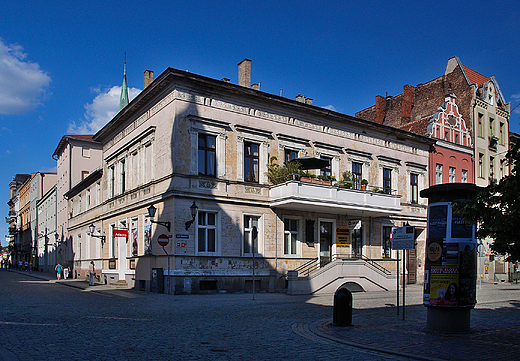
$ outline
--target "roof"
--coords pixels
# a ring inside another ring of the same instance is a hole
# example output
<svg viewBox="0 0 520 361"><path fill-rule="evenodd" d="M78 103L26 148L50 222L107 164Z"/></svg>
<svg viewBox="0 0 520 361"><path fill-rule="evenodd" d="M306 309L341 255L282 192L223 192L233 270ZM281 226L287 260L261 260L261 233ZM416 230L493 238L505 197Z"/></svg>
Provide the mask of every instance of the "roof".
<svg viewBox="0 0 520 361"><path fill-rule="evenodd" d="M148 104L164 96L164 92L179 82L191 83L191 86L197 86L205 88L207 92L217 92L220 96L224 93L238 95L246 99L253 99L260 102L269 102L271 106L296 108L300 110L320 116L324 116L333 121L340 122L347 121L362 127L376 130L380 132L390 132L411 139L428 144L436 142L423 135L409 132L396 128L340 113L280 96L263 92L255 89L233 84L199 75L171 68L167 68L163 73L141 92L109 122L94 135L93 139L100 142L104 142L116 132L127 122L141 113Z"/></svg>
<svg viewBox="0 0 520 361"><path fill-rule="evenodd" d="M471 84L477 84L480 86L489 80L490 78L483 75L461 64L465 72L470 83Z"/></svg>
<svg viewBox="0 0 520 361"><path fill-rule="evenodd" d="M71 134L67 135L64 135L61 139L59 143L52 156L57 156L61 151L62 150L69 139L74 139L86 141L91 142L97 142L93 140L93 135L91 134L80 135L78 134Z"/></svg>

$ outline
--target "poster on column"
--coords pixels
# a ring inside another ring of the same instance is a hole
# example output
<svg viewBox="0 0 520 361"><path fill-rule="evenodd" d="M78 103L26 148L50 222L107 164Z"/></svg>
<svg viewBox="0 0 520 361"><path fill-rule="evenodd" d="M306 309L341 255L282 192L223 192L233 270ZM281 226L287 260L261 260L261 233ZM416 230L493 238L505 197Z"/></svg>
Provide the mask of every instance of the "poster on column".
<svg viewBox="0 0 520 361"><path fill-rule="evenodd" d="M131 229L132 249L132 256L137 258L138 254L138 221L139 220L135 219L131 221Z"/></svg>
<svg viewBox="0 0 520 361"><path fill-rule="evenodd" d="M152 238L151 231L151 225L150 218L148 217L144 217L144 253L145 255L152 254L152 247L151 236Z"/></svg>

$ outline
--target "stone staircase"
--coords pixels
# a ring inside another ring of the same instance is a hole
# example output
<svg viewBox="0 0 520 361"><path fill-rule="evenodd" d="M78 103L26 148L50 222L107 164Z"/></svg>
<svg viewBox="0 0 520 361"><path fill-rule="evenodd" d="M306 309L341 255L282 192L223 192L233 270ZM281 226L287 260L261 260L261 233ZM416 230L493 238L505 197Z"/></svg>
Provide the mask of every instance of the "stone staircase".
<svg viewBox="0 0 520 361"><path fill-rule="evenodd" d="M113 283L109 283L108 285L114 288L118 288L121 289L125 288L129 288L128 283L127 284L126 280L118 280L117 282Z"/></svg>

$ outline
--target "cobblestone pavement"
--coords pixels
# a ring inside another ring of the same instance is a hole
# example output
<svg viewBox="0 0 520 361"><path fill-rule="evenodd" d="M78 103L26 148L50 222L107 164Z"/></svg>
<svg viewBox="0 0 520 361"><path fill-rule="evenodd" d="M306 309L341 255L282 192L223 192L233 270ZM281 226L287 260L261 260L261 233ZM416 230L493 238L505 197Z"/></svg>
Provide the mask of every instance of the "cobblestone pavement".
<svg viewBox="0 0 520 361"><path fill-rule="evenodd" d="M520 350L514 341L519 339L519 327L520 285L485 285L479 295L480 302L472 314L472 333L468 335L442 336L425 332L426 309L421 305L421 286L407 287L407 304L405 320L396 313L396 293L354 293L353 327L331 327L333 295L317 296L295 296L261 293L252 298L252 294L229 294L173 296L118 289L103 285L88 287L87 282L75 280L55 281L45 274L15 272L0 270L0 360L126 360L134 358L141 360L398 360L416 359L477 360L496 358L520 359Z"/></svg>

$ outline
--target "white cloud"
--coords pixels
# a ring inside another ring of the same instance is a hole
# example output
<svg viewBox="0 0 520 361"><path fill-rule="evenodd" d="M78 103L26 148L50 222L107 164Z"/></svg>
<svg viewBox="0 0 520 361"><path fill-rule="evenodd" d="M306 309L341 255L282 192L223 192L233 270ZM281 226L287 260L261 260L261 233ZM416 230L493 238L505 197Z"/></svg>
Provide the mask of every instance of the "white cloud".
<svg viewBox="0 0 520 361"><path fill-rule="evenodd" d="M516 102L511 105L513 108L515 113L520 114L520 103L518 103L520 100L520 94L514 94L510 97Z"/></svg>
<svg viewBox="0 0 520 361"><path fill-rule="evenodd" d="M105 125L118 113L120 100L121 86L112 86L114 87L104 90L96 89L94 90L97 94L91 103L85 105L85 119L78 124L75 122L70 122L68 129L68 134L94 134ZM129 101L135 98L142 90L135 88L128 88L129 97Z"/></svg>
<svg viewBox="0 0 520 361"><path fill-rule="evenodd" d="M38 64L28 61L22 47L18 45L5 45L0 37L0 114L17 114L26 112L39 105L42 98L46 93L48 85L50 84L51 78L42 70Z"/></svg>
<svg viewBox="0 0 520 361"><path fill-rule="evenodd" d="M324 106L321 108L327 109L332 111L337 112L337 109L332 105L326 105L328 106Z"/></svg>

